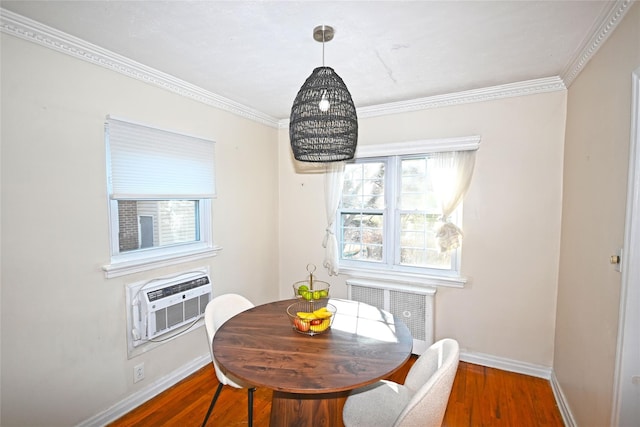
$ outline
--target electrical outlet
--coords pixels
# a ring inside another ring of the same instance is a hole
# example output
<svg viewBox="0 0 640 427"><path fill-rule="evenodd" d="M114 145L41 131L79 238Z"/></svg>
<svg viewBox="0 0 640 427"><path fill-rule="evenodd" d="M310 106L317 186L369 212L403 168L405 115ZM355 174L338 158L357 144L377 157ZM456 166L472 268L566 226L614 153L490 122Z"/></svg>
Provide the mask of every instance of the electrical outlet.
<svg viewBox="0 0 640 427"><path fill-rule="evenodd" d="M136 383L144 379L145 374L144 369L144 363L142 363L135 366L134 365L133 372L133 379L134 383Z"/></svg>

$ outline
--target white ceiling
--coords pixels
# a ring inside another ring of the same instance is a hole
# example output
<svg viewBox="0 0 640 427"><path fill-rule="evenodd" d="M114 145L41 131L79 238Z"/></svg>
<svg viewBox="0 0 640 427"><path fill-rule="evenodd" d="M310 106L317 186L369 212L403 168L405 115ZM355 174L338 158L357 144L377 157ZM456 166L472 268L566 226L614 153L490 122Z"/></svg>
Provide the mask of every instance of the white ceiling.
<svg viewBox="0 0 640 427"><path fill-rule="evenodd" d="M322 65L322 44L312 40L314 26L325 24L335 27L335 38L325 45L325 65L333 67L346 83L358 108L405 101L523 81L558 76L566 81L581 66L585 51L592 49L604 25L612 23L611 14L620 8L621 1L571 0L522 1L152 1L1 1L3 8L122 56L277 119L288 119L292 102L299 88L315 67Z"/></svg>

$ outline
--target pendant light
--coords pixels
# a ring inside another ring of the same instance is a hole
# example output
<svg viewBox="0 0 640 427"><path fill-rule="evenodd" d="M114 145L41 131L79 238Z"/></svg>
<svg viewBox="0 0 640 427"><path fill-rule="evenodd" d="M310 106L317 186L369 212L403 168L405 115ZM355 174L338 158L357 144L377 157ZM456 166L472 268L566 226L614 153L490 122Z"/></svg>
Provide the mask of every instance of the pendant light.
<svg viewBox="0 0 640 427"><path fill-rule="evenodd" d="M324 44L334 38L334 28L323 25L315 28L313 34L315 40L322 43L323 49L322 66L315 68L300 89L292 105L289 127L290 142L295 159L300 161L311 162L333 162L352 159L355 153L357 142L358 127L356 109L350 94L342 79L335 72L332 68L324 66Z"/></svg>

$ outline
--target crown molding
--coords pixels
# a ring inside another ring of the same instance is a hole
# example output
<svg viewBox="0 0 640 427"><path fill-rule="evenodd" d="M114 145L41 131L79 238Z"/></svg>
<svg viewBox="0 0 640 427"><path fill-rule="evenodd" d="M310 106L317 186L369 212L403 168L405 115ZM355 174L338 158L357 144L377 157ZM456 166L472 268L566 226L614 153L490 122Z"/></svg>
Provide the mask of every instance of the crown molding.
<svg viewBox="0 0 640 427"><path fill-rule="evenodd" d="M35 43L142 81L162 88L177 94L263 124L273 127L278 127L278 120L261 112L221 96L132 60L45 25L0 7L0 31Z"/></svg>
<svg viewBox="0 0 640 427"><path fill-rule="evenodd" d="M550 77L483 88L416 99L408 101L390 103L360 108L358 110L358 115L363 118L428 109L445 107L455 105L487 101L498 99L523 96L541 93L563 90L567 89L559 76Z"/></svg>
<svg viewBox="0 0 640 427"><path fill-rule="evenodd" d="M506 98L523 96L549 92L565 90L567 88L559 76L550 77L489 87L410 100L357 108L357 114L359 119L431 109L470 103L482 102ZM286 128L289 123L289 119L283 119L279 121L279 128Z"/></svg>
<svg viewBox="0 0 640 427"><path fill-rule="evenodd" d="M600 47L608 38L623 18L635 0L617 0L608 7L603 9L600 19L597 20L593 31L591 32L592 36L583 43L582 47L564 71L561 76L566 86L569 87L578 75Z"/></svg>

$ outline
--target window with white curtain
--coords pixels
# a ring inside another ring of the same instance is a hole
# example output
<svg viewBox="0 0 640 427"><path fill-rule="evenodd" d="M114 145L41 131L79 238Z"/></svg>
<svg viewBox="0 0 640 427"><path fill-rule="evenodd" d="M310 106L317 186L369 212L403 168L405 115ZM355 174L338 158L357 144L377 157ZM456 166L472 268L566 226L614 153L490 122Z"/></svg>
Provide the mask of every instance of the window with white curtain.
<svg viewBox="0 0 640 427"><path fill-rule="evenodd" d="M462 199L470 183L475 161L475 151L479 145L479 137L380 145L360 148L354 161L345 164L340 203L336 213L336 233L339 268L352 273L359 270L381 271L428 276L457 277L460 273L462 236Z"/></svg>
<svg viewBox="0 0 640 427"><path fill-rule="evenodd" d="M103 267L109 277L156 267L162 265L191 260L211 255L216 249L213 245L211 227L211 199L215 197L215 142L208 140L139 124L108 116L105 125L105 136L107 151L107 175L108 201L111 232L111 264Z"/></svg>

